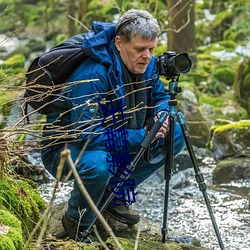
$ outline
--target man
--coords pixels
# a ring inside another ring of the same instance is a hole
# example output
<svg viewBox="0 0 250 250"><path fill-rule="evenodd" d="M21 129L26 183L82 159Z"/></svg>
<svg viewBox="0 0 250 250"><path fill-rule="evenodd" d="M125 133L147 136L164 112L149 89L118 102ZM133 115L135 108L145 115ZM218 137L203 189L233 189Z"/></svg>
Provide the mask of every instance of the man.
<svg viewBox="0 0 250 250"><path fill-rule="evenodd" d="M123 14L116 25L109 23L94 22L91 30L87 33L83 42L87 57L68 79L68 87L61 93L62 97L55 101L53 110L47 117L47 124L44 129L44 148L42 152L42 159L47 170L55 177L61 153L66 143L71 152L72 159L77 162L77 171L90 195L97 206L104 201L108 193L114 190L118 177L122 175L121 166L118 157L126 155L127 162L123 167L123 171L129 163L128 156L132 159L146 135L145 127L149 118L153 117L156 121L162 111L168 111L169 94L165 91L157 73L153 53L157 43L157 37L160 31L157 21L152 15L145 11L139 10L130 10ZM158 155L165 155L164 138L168 128L168 120L166 119L151 145L150 159L141 158L130 178L132 182L125 187L129 202L135 202L135 196L140 193L133 190L163 165L166 160ZM68 210L62 220L63 225L70 238L81 238L81 232L86 229L93 219L94 215L85 199L81 193L75 182L68 204ZM105 211L122 222L133 225L139 222L140 218L138 214L130 208L124 199L116 197ZM184 149L184 142L178 122L175 126L175 155ZM66 163L63 170L63 176L67 175L70 169ZM108 131L111 131L112 138L114 149L108 140ZM123 139L123 148L118 146L119 142ZM75 230L80 220L80 231ZM84 154L80 153L85 146ZM85 210L83 217L80 213ZM79 82L83 80L91 80L84 82ZM133 189L130 184L134 184Z"/></svg>

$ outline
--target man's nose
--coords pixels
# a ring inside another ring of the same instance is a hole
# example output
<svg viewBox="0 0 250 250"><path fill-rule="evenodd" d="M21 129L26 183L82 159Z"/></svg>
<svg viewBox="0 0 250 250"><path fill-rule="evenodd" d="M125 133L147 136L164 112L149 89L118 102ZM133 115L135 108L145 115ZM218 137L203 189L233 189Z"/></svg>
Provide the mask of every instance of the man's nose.
<svg viewBox="0 0 250 250"><path fill-rule="evenodd" d="M149 50L145 50L142 56L144 59L150 59L151 58L151 54Z"/></svg>

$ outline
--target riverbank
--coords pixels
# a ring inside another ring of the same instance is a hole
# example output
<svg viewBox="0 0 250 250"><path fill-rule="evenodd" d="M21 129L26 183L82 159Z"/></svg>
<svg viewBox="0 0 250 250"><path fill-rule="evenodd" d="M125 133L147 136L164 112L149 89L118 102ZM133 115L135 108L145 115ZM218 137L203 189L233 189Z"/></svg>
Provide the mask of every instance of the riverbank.
<svg viewBox="0 0 250 250"><path fill-rule="evenodd" d="M207 191L222 238L224 244L227 250L245 250L249 249L250 243L249 233L250 227L249 223L250 217L249 203L247 194L250 190L250 180L245 182L237 181L232 182L226 185L212 185L212 172L215 166L215 161L211 158L204 158L201 164L201 170L204 176L207 187ZM174 174L170 182L170 190L168 210L169 214L168 219L168 226L171 234L176 238L184 239L185 237L190 238L190 237L199 239L202 246L216 250L220 250L203 197L197 186L192 167ZM164 197L165 183L160 172L158 172L144 183L138 187L138 193L133 208L139 211L141 217L150 220L157 229L159 235L161 234L162 220L164 208ZM70 182L65 184L58 192L55 201L57 204L68 199L73 184ZM54 182L40 185L40 193L47 202L50 198L50 194Z"/></svg>

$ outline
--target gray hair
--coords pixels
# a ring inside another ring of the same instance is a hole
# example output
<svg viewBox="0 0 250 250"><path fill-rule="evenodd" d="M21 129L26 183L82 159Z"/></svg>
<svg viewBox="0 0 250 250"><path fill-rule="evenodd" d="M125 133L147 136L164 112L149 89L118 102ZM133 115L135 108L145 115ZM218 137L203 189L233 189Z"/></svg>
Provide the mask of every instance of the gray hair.
<svg viewBox="0 0 250 250"><path fill-rule="evenodd" d="M160 29L157 20L148 12L144 10L137 10L133 9L126 12L120 17L116 26L116 36L120 36L124 41L125 42L130 42L135 35L139 35L143 38L148 40L152 40L156 38L160 33Z"/></svg>

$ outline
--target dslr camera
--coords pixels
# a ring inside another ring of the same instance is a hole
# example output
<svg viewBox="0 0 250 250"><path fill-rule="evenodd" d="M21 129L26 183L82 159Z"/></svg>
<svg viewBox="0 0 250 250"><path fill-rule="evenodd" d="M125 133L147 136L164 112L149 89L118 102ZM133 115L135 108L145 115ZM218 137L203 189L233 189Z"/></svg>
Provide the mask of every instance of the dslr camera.
<svg viewBox="0 0 250 250"><path fill-rule="evenodd" d="M182 73L187 73L190 69L192 65L192 61L187 53L185 53L175 54L177 53L172 51L168 51L166 52L165 52L156 59L156 66L157 72L160 76L164 76L167 80L173 79L173 78L178 76Z"/></svg>

